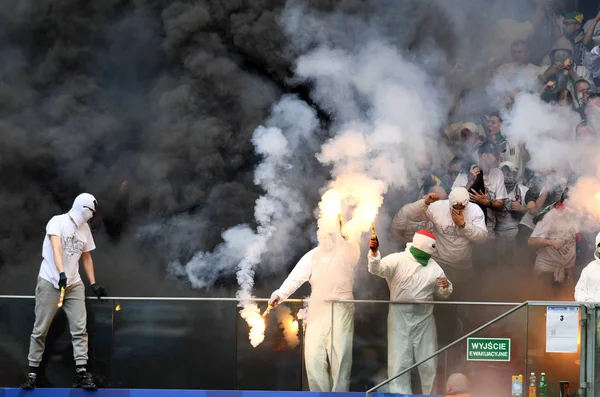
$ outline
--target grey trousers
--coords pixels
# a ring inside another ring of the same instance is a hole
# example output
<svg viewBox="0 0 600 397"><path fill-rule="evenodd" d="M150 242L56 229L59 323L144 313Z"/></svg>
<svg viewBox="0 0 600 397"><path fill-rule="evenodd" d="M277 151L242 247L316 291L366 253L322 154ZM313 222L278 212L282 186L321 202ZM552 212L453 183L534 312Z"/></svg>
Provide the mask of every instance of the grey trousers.
<svg viewBox="0 0 600 397"><path fill-rule="evenodd" d="M38 278L35 295L35 322L30 341L30 346L28 358L29 366L34 367L39 367L45 348L45 339L53 319L59 309L58 304L60 297L60 292L49 282L39 277ZM85 305L85 288L81 281L66 288L64 297L63 308L67 317L72 338L74 357L76 365L86 365L88 360L88 336L86 328L87 317Z"/></svg>

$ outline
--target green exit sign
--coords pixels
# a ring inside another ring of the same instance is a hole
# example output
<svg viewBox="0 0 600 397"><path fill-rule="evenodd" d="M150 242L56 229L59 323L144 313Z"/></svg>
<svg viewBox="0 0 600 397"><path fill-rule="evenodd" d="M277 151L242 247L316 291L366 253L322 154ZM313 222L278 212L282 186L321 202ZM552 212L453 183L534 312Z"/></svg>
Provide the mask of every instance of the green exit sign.
<svg viewBox="0 0 600 397"><path fill-rule="evenodd" d="M467 338L467 360L472 361L510 361L511 343L510 338Z"/></svg>

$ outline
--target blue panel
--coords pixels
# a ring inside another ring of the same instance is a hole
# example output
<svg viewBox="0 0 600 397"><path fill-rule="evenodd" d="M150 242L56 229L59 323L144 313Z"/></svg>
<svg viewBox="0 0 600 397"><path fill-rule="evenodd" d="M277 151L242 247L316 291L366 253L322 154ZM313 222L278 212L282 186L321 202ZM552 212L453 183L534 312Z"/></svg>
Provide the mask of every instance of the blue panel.
<svg viewBox="0 0 600 397"><path fill-rule="evenodd" d="M238 391L216 390L204 391L206 390L165 390L143 389L100 389L92 394L81 389L49 389L39 388L32 391L26 391L16 388L0 388L0 397L364 397L365 392L331 393L303 392L271 391ZM373 393L373 397L426 397L424 396L395 395L384 393Z"/></svg>

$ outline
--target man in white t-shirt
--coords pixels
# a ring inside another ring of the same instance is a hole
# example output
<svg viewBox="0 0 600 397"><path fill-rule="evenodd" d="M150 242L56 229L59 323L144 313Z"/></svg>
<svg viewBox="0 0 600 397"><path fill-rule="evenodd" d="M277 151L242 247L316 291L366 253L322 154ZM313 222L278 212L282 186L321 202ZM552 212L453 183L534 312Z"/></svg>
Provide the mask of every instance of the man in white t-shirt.
<svg viewBox="0 0 600 397"><path fill-rule="evenodd" d="M494 212L502 212L504 209L504 203L508 196L504 182L504 175L501 170L497 168L498 156L497 148L494 144L486 142L479 147L480 166L473 166L469 175L462 173L458 176L452 188L464 187L469 191L470 195L471 201L478 204L486 209L486 224L489 235L489 238L494 238L494 234L496 220L496 216ZM476 189L476 183L480 173L483 173L483 178L484 190Z"/></svg>
<svg viewBox="0 0 600 397"><path fill-rule="evenodd" d="M71 334L76 368L76 375L72 386L92 391L97 388L91 374L87 371L88 351L88 342L86 326L87 318L85 303L85 289L79 273L79 262L80 258L93 291L99 298L106 295L105 290L95 283L94 265L90 252L96 248L88 222L95 215L97 202L92 194L84 193L76 197L72 208L68 213L55 216L48 222L42 250L43 259L38 278L35 296L35 322L31 336L29 354L29 374L21 388L26 389L33 389L36 385L38 371L45 348L45 339L53 319L61 304L67 317ZM64 290L64 301L60 298Z"/></svg>
<svg viewBox="0 0 600 397"><path fill-rule="evenodd" d="M533 232L529 240L529 245L538 249L534 269L536 276L540 279L550 280L557 285L562 284L573 279L573 269L575 265L577 248L576 245L580 240L577 226L573 219L573 214L568 211L562 201L552 209L537 223Z"/></svg>

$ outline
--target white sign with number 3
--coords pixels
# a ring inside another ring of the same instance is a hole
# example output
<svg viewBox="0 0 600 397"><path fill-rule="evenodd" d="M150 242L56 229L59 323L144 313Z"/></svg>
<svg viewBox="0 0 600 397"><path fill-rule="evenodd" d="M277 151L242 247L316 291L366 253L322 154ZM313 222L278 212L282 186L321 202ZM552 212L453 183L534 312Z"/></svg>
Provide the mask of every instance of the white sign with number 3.
<svg viewBox="0 0 600 397"><path fill-rule="evenodd" d="M546 315L546 352L553 353L576 353L578 348L577 343L579 332L579 307L548 307Z"/></svg>

